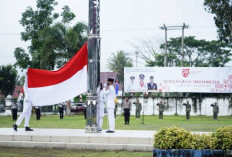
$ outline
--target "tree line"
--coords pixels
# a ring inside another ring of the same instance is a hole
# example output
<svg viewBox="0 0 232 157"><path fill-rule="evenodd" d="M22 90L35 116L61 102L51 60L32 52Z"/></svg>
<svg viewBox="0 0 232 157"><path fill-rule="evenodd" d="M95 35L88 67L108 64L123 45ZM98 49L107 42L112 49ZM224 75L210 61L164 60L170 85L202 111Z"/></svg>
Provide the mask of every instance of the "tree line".
<svg viewBox="0 0 232 157"><path fill-rule="evenodd" d="M16 84L22 85L24 81L24 77L18 77L16 68L23 70L29 67L34 68L50 70L57 69L63 66L81 47L87 40L87 26L85 23L79 22L71 26L71 23L76 16L70 9L68 6L63 6L61 14L54 12L55 7L58 3L54 0L37 0L36 9L29 7L22 13L22 17L19 23L24 27L24 31L21 34L21 40L30 43L30 44L26 50L20 47L15 48L14 55L17 62L13 65L0 66L0 93L4 95L12 94L13 91ZM222 67L231 61L232 35L232 4L231 0L204 0L204 4L205 10L214 15L214 19L218 35L218 40L209 41L196 39L194 36L189 36L185 37L184 56L183 65L189 67ZM134 46L134 51L138 52L138 57L145 62L145 66L156 66L160 67L164 66L164 42L156 42L145 39ZM118 81L122 84L124 76L123 71L124 67L129 67L133 66L132 53L127 53L121 50L112 54L108 61L107 67L111 70L118 73ZM181 37L170 38L167 44L167 56L168 66L180 66L181 62Z"/></svg>

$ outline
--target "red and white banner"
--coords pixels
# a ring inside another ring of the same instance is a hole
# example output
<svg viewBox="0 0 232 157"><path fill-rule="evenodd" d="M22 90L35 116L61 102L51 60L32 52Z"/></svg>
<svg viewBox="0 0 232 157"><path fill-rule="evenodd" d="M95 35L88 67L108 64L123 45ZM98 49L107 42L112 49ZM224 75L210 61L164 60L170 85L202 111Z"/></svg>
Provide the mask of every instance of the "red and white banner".
<svg viewBox="0 0 232 157"><path fill-rule="evenodd" d="M26 80L25 98L32 102L33 106L40 106L51 105L63 102L71 99L87 91L87 69L88 57L87 42L68 63L66 63L63 67L56 71L50 71L38 69L28 68L28 76Z"/></svg>
<svg viewBox="0 0 232 157"><path fill-rule="evenodd" d="M126 67L128 68L124 68L124 91L127 92L184 92L205 93L232 93L232 68L228 67L154 67L136 68L132 68Z"/></svg>

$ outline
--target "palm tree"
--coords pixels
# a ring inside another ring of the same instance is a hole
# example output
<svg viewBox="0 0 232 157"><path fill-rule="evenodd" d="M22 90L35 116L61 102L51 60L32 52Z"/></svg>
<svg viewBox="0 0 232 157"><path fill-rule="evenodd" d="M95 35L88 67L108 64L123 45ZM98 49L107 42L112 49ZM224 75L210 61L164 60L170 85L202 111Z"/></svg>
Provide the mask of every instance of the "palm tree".
<svg viewBox="0 0 232 157"><path fill-rule="evenodd" d="M111 56L108 60L108 65L107 63L108 68L114 72L117 72L118 80L121 84L123 82L124 76L124 67L131 67L133 66L132 59L129 57L128 56L129 54L124 52L124 51L120 50L122 51L119 51L115 54L116 53L112 53L112 58Z"/></svg>

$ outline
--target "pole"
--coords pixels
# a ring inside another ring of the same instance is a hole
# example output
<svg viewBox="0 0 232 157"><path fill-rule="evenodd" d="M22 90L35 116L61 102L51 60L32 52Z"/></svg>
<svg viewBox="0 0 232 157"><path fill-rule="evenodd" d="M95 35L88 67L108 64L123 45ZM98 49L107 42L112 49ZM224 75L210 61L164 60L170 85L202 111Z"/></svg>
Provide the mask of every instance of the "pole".
<svg viewBox="0 0 232 157"><path fill-rule="evenodd" d="M184 52L184 35L185 23L183 23L182 30L182 35L181 48L181 53L182 57L181 62L181 67L183 67L184 55L185 55Z"/></svg>
<svg viewBox="0 0 232 157"><path fill-rule="evenodd" d="M86 132L97 132L96 117L96 113L97 87L100 81L100 18L99 14L100 8L100 0L89 0L89 13L88 34L88 81L87 102L87 109L86 107L87 113Z"/></svg>
<svg viewBox="0 0 232 157"><path fill-rule="evenodd" d="M136 68L138 65L138 52L136 50L135 54L136 52Z"/></svg>
<svg viewBox="0 0 232 157"><path fill-rule="evenodd" d="M164 67L167 67L167 28L164 23L165 35L165 50L164 63Z"/></svg>

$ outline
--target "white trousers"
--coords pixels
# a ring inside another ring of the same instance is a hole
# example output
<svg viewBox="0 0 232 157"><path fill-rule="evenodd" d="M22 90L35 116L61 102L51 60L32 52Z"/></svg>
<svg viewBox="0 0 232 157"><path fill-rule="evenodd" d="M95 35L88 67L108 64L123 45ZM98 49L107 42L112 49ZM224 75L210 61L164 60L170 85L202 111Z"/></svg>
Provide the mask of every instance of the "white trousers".
<svg viewBox="0 0 232 157"><path fill-rule="evenodd" d="M114 131L115 129L115 119L114 112L114 108L107 108L108 116L109 125L109 129L110 131Z"/></svg>
<svg viewBox="0 0 232 157"><path fill-rule="evenodd" d="M102 129L104 114L104 108L102 107L97 107L97 124L100 129Z"/></svg>
<svg viewBox="0 0 232 157"><path fill-rule="evenodd" d="M29 122L31 114L32 107L32 103L28 101L24 101L23 111L19 117L16 123L17 126L19 126L24 118L25 118L24 128L25 127L29 127Z"/></svg>

